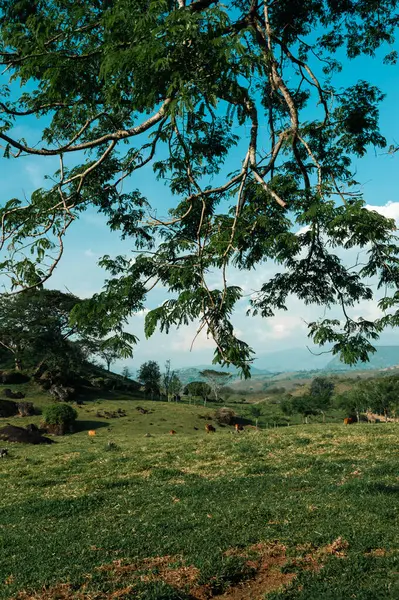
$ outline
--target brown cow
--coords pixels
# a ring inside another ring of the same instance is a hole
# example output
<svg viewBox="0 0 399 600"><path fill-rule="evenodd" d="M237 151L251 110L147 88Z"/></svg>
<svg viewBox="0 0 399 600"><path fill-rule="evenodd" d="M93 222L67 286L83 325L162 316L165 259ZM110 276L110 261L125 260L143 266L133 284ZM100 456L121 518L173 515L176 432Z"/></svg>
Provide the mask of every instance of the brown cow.
<svg viewBox="0 0 399 600"><path fill-rule="evenodd" d="M345 417L344 422L345 425L352 424L355 422L353 418L346 418Z"/></svg>
<svg viewBox="0 0 399 600"><path fill-rule="evenodd" d="M244 431L244 427L240 424L236 423L235 426L235 430L238 434L240 431Z"/></svg>
<svg viewBox="0 0 399 600"><path fill-rule="evenodd" d="M96 435L96 431L94 430L89 430L88 433L89 436L94 436Z"/></svg>
<svg viewBox="0 0 399 600"><path fill-rule="evenodd" d="M214 432L216 431L214 426L210 424L206 424L205 427L205 429L207 433Z"/></svg>
<svg viewBox="0 0 399 600"><path fill-rule="evenodd" d="M171 430L168 432L172 435L176 434L176 431L172 429L173 430Z"/></svg>

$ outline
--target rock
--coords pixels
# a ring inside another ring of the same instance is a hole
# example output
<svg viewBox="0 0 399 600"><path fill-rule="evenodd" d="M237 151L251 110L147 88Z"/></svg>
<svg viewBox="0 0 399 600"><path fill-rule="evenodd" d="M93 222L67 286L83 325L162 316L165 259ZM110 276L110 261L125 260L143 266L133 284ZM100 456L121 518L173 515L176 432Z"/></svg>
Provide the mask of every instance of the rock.
<svg viewBox="0 0 399 600"><path fill-rule="evenodd" d="M5 400L1 400L0 398L0 418L6 418L17 415L18 413L18 408L16 403L11 401Z"/></svg>
<svg viewBox="0 0 399 600"><path fill-rule="evenodd" d="M29 402L20 402L18 403L17 404L18 412L21 417L25 417L34 415L34 408L33 403Z"/></svg>
<svg viewBox="0 0 399 600"><path fill-rule="evenodd" d="M43 436L38 432L33 431L33 432L24 428L8 425L0 429L0 439L5 440L11 442L30 444L36 445L41 444L50 444L54 441L50 439Z"/></svg>
<svg viewBox="0 0 399 600"><path fill-rule="evenodd" d="M65 402L73 398L76 392L75 388L70 387L66 387L62 385L52 385L49 390L50 394L58 401Z"/></svg>
<svg viewBox="0 0 399 600"><path fill-rule="evenodd" d="M38 432L40 432L39 428L34 424L32 423L26 426L26 430L31 433Z"/></svg>
<svg viewBox="0 0 399 600"><path fill-rule="evenodd" d="M17 371L4 371L0 373L0 382L7 384L19 384L26 383L30 380L29 376L21 372Z"/></svg>
<svg viewBox="0 0 399 600"><path fill-rule="evenodd" d="M5 388L3 391L3 393L6 398L17 399L21 399L25 398L25 394L19 391L17 392L12 391L10 388Z"/></svg>

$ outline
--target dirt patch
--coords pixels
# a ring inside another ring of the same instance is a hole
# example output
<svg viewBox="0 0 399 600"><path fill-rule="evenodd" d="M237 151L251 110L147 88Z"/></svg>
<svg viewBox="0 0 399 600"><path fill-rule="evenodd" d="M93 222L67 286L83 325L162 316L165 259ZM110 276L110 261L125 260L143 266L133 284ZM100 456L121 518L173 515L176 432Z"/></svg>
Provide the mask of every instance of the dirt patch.
<svg viewBox="0 0 399 600"><path fill-rule="evenodd" d="M139 560L132 563L120 559L97 567L96 571L103 574L104 580L118 588L112 592L91 592L87 589L90 584L91 574L87 575L87 583L77 590L68 584L62 584L31 593L22 591L12 600L87 600L126 600L131 597L138 584L162 581L178 590L188 592L192 600L261 600L268 594L287 587L297 576L299 570L319 571L330 556L345 558L348 542L339 537L330 544L317 548L310 544L303 545L296 548L297 557L287 557L287 547L277 542L273 543L258 543L244 549L233 548L226 552L225 556L235 556L243 558L248 569L248 578L227 588L223 593L215 593L212 581L204 585L200 585L200 570L192 565L187 565L181 556L163 556ZM385 556L383 548L370 551L370 556Z"/></svg>
<svg viewBox="0 0 399 600"><path fill-rule="evenodd" d="M109 573L111 581L120 581L124 579L128 576L132 576L142 582L162 581L179 589L184 589L188 586L192 586L198 579L200 572L196 567L186 565L180 556L164 556L163 557L147 558L132 564L127 563L122 560L117 560L110 564L100 566L97 570Z"/></svg>
<svg viewBox="0 0 399 600"><path fill-rule="evenodd" d="M397 550L388 550L384 548L376 548L378 549L373 549L363 555L367 557L379 558L391 556L396 555L394 554L399 554L399 549Z"/></svg>
<svg viewBox="0 0 399 600"><path fill-rule="evenodd" d="M281 568L287 563L286 548L284 545L277 543L272 544L262 543L258 543L244 550L240 549L232 549L226 552L226 556L238 556L246 558L246 565L255 575L242 582L228 588L221 594L212 595L211 586L207 585L190 589L190 594L197 600L206 600L212 598L212 600L259 600L263 599L265 594L275 591L288 585L296 577L295 573L282 573Z"/></svg>
<svg viewBox="0 0 399 600"><path fill-rule="evenodd" d="M37 445L40 444L50 444L54 443L53 440L43 436L39 431L34 431L23 428L10 425L7 425L0 430L0 439L11 442L15 442L20 443Z"/></svg>

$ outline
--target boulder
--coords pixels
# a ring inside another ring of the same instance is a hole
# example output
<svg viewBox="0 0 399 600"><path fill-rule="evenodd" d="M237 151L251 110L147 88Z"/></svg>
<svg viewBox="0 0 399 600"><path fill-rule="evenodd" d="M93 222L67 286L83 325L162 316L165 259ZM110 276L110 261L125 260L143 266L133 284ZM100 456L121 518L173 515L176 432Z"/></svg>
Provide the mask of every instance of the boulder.
<svg viewBox="0 0 399 600"><path fill-rule="evenodd" d="M0 382L4 384L19 384L26 383L30 380L29 376L19 371L2 371L0 374Z"/></svg>
<svg viewBox="0 0 399 600"><path fill-rule="evenodd" d="M42 444L50 444L54 441L50 439L43 436L37 431L31 431L27 429L10 425L8 425L0 429L0 439L5 441L29 444L37 445Z"/></svg>
<svg viewBox="0 0 399 600"><path fill-rule="evenodd" d="M3 391L3 393L6 398L17 399L21 399L25 398L25 394L19 391L17 392L12 391L10 388L5 388Z"/></svg>
<svg viewBox="0 0 399 600"><path fill-rule="evenodd" d="M24 417L30 416L34 415L34 408L33 403L29 402L18 402L17 405L19 416Z"/></svg>
<svg viewBox="0 0 399 600"><path fill-rule="evenodd" d="M50 394L59 402L65 402L72 399L77 391L74 388L61 385L52 385L49 390Z"/></svg>
<svg viewBox="0 0 399 600"><path fill-rule="evenodd" d="M16 403L12 401L4 400L0 400L0 418L6 418L14 416L18 414L18 408Z"/></svg>

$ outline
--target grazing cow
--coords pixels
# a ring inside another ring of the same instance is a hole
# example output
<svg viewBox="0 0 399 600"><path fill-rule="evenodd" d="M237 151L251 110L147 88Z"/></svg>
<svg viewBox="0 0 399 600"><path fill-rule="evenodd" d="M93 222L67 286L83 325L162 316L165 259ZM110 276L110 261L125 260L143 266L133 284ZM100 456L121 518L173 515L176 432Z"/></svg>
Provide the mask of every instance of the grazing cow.
<svg viewBox="0 0 399 600"><path fill-rule="evenodd" d="M173 430L171 430L168 432L172 435L176 434L176 431L172 429Z"/></svg>
<svg viewBox="0 0 399 600"><path fill-rule="evenodd" d="M344 422L345 425L352 424L354 423L354 419L352 418L346 418L345 417Z"/></svg>
<svg viewBox="0 0 399 600"><path fill-rule="evenodd" d="M205 427L205 429L207 433L214 432L216 431L214 426L210 424L206 424Z"/></svg>
<svg viewBox="0 0 399 600"><path fill-rule="evenodd" d="M240 431L244 431L244 427L240 424L236 423L235 426L235 430L238 434Z"/></svg>
<svg viewBox="0 0 399 600"><path fill-rule="evenodd" d="M0 458L3 458L8 455L8 449L3 448L1 449L0 450Z"/></svg>
<svg viewBox="0 0 399 600"><path fill-rule="evenodd" d="M96 436L96 431L94 430L89 430L88 433L89 436L92 437Z"/></svg>

